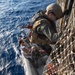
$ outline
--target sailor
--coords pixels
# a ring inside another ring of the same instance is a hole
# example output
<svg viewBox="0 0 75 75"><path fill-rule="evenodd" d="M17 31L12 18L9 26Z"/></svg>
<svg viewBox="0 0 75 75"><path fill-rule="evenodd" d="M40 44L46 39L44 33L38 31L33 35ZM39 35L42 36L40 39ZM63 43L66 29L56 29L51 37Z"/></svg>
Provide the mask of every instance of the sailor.
<svg viewBox="0 0 75 75"><path fill-rule="evenodd" d="M54 22L60 18L62 17L62 12L61 8L58 4L54 3L53 3L49 5L48 5L46 9L46 12L45 13L40 11L41 12L39 12L33 16L32 21L33 19L33 23L32 32L30 38L30 42L33 43L37 44L37 45L47 52L48 56L52 51L52 46L51 48L50 44L55 44L58 38L58 34L56 28L56 26Z"/></svg>
<svg viewBox="0 0 75 75"><path fill-rule="evenodd" d="M27 58L31 58L31 49L30 51L31 48L29 44L27 43L28 41L28 39L26 38L22 39L20 39L19 42L20 49L22 50L25 57ZM26 39L27 39L27 40L26 41Z"/></svg>
<svg viewBox="0 0 75 75"><path fill-rule="evenodd" d="M32 59L36 68L38 68L38 59L40 55L38 48L38 47L34 45L34 46L31 47L31 53Z"/></svg>

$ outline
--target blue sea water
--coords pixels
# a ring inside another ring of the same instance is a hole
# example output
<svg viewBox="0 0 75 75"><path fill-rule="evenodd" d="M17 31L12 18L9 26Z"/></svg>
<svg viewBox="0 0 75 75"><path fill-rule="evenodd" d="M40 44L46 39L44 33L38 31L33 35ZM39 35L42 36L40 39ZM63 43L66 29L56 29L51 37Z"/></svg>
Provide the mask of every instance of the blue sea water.
<svg viewBox="0 0 75 75"><path fill-rule="evenodd" d="M51 3L56 1L54 0L0 0L0 75L25 75L24 72L23 66L21 58L21 54L18 43L18 39L21 37L27 36L28 34L28 30L26 29L22 29L21 27L26 25L30 20L30 19L34 13L36 13L38 10L43 9L45 10L46 6Z"/></svg>

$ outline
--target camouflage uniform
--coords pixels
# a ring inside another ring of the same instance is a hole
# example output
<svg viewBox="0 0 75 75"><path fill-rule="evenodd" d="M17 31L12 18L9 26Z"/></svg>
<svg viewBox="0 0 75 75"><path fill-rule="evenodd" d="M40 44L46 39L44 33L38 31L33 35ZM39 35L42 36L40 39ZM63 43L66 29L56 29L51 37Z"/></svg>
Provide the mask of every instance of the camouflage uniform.
<svg viewBox="0 0 75 75"><path fill-rule="evenodd" d="M43 48L41 49L44 49L48 54L49 55L51 53L52 49L50 45L51 44L55 44L57 40L58 37L56 29L55 23L50 20L46 15L43 15L43 18L41 18L34 23L33 28L33 33L36 32L34 33L38 35L36 36L35 34L33 38L35 42L33 43L39 44L37 45ZM35 37L37 38L34 38Z"/></svg>
<svg viewBox="0 0 75 75"><path fill-rule="evenodd" d="M45 51L49 54L48 55L51 53L52 49L50 45L51 44L55 44L57 40L58 36L56 29L56 27L53 21L50 20L48 16L50 14L48 13L53 13L55 15L56 19L57 19L61 18L62 14L62 12L61 8L58 4L54 3L53 3L49 5L48 5L46 9L46 14L48 15L46 15L42 13L40 17L36 20L34 20L32 31L32 33L31 40L29 40L33 43L36 43L37 44L45 50L47 50ZM37 15L36 14L36 16L37 16Z"/></svg>

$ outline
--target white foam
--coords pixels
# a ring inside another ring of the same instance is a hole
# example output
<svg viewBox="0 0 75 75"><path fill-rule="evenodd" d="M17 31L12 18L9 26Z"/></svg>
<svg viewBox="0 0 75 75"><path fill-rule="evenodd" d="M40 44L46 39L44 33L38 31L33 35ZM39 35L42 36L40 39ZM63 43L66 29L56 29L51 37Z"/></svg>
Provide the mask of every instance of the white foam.
<svg viewBox="0 0 75 75"><path fill-rule="evenodd" d="M3 69L3 67L0 67L0 71L4 70Z"/></svg>
<svg viewBox="0 0 75 75"><path fill-rule="evenodd" d="M1 33L0 34L0 38L3 38L4 35Z"/></svg>
<svg viewBox="0 0 75 75"><path fill-rule="evenodd" d="M5 31L6 35L8 35L12 32L6 31L6 33Z"/></svg>
<svg viewBox="0 0 75 75"><path fill-rule="evenodd" d="M15 44L13 42L12 45L14 49L14 50L16 53L16 55L20 53L19 52Z"/></svg>

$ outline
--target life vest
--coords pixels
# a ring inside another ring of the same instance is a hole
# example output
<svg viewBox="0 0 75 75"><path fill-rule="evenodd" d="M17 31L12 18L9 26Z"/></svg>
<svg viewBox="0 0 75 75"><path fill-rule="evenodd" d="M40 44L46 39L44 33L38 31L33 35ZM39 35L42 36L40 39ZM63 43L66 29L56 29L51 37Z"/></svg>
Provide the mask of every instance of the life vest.
<svg viewBox="0 0 75 75"><path fill-rule="evenodd" d="M41 12L38 17L36 17L38 18L34 20L32 30L31 28L31 32L30 41L31 43L42 44L42 45L50 43L49 39L44 35L40 34L37 33L36 28L44 22L47 23L47 24L49 27L52 33L56 33L57 31L56 32L56 27L53 25L55 25L54 22L53 22L48 19L43 15L42 14ZM52 27L53 26L55 27Z"/></svg>

